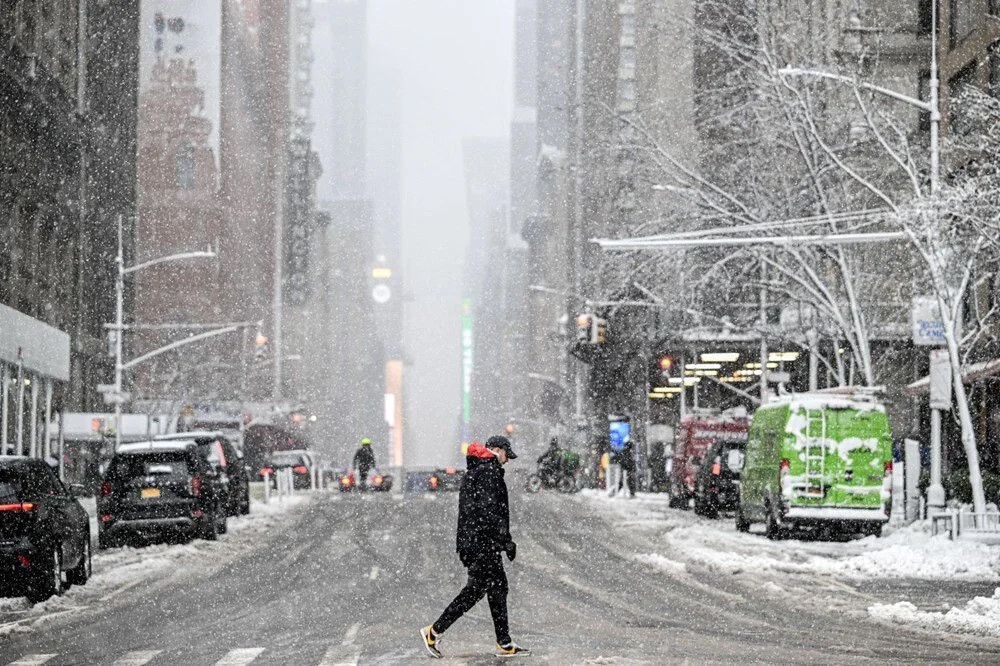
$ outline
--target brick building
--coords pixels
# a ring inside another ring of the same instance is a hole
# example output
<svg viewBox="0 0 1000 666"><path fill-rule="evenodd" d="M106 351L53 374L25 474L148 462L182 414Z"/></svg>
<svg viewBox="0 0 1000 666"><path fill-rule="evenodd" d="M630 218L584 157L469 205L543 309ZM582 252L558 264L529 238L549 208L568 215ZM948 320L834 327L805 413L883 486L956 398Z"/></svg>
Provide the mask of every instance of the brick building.
<svg viewBox="0 0 1000 666"><path fill-rule="evenodd" d="M193 62L177 58L159 57L151 69L151 81L145 82L140 96L139 179L139 221L136 231L136 260L140 262L161 256L198 249L215 242L219 235L220 209L217 198L217 171L214 153L208 143L213 123L200 112L205 106L205 90L199 86L197 68ZM136 323L141 325L198 324L223 321L224 312L219 299L222 275L214 261L195 260L158 265L135 274ZM142 397L185 396L196 390L203 399L211 394L233 399L232 389L239 386L239 375L227 366L218 367L215 360L225 349L234 347L232 338L204 342L154 359L136 369L136 393ZM136 353L145 353L178 338L178 331L139 330L133 339Z"/></svg>

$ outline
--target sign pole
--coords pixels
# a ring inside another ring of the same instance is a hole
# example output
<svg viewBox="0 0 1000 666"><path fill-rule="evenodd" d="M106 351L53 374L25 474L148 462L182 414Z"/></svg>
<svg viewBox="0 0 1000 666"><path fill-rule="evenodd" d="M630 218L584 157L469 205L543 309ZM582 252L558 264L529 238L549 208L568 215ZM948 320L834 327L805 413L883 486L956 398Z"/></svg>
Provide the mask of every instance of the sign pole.
<svg viewBox="0 0 1000 666"><path fill-rule="evenodd" d="M952 389L950 362L947 349L935 349L930 352L930 370L929 379L931 418L931 476L927 494L929 513L943 509L945 504L945 495L942 483L941 410L951 409L951 387Z"/></svg>

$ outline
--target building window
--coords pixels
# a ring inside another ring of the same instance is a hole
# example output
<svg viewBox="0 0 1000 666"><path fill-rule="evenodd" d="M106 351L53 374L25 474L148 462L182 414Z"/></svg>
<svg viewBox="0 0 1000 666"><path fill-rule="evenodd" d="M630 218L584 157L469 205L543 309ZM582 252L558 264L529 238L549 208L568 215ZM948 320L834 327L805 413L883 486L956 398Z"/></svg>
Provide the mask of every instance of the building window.
<svg viewBox="0 0 1000 666"><path fill-rule="evenodd" d="M950 0L950 25L949 29L950 43L951 48L954 48L972 33L976 27L976 0Z"/></svg>
<svg viewBox="0 0 1000 666"><path fill-rule="evenodd" d="M194 149L190 147L183 147L178 150L176 155L175 176L175 180L177 189L186 190L192 190L195 186L195 158Z"/></svg>
<svg viewBox="0 0 1000 666"><path fill-rule="evenodd" d="M926 36L931 34L933 14L932 11L932 2L937 0L918 0L918 17L917 32L918 36Z"/></svg>
<svg viewBox="0 0 1000 666"><path fill-rule="evenodd" d="M995 97L1000 98L1000 40L991 46L988 52L989 80L989 93Z"/></svg>
<svg viewBox="0 0 1000 666"><path fill-rule="evenodd" d="M955 134L967 134L976 128L971 126L968 119L963 114L958 101L966 87L975 85L975 81L977 66L976 62L970 63L957 74L948 81L949 108L949 120L951 132Z"/></svg>
<svg viewBox="0 0 1000 666"><path fill-rule="evenodd" d="M930 102L930 76L929 72L925 70L919 74L918 91L919 99L924 102ZM918 126L920 131L925 132L930 132L931 119L929 111L921 110L919 114L919 122Z"/></svg>

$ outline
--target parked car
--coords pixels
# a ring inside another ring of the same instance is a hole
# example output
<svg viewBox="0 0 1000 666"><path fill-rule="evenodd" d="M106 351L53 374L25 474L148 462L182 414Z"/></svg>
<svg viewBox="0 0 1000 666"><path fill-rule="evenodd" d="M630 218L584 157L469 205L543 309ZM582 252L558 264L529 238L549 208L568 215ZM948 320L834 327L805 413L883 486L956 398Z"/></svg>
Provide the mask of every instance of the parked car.
<svg viewBox="0 0 1000 666"><path fill-rule="evenodd" d="M697 473L694 505L695 513L711 518L717 518L721 511L734 511L738 503L740 476L745 460L746 441L720 439L713 443L706 453L703 463Z"/></svg>
<svg viewBox="0 0 1000 666"><path fill-rule="evenodd" d="M91 538L89 517L75 496L60 480L48 464L38 459L2 456L0 460L0 572L0 596L26 595L34 603L63 592L63 574L69 585L84 585L91 575ZM73 489L78 494L84 490L81 486Z"/></svg>
<svg viewBox="0 0 1000 666"><path fill-rule="evenodd" d="M225 487L217 470L212 466L193 440L161 440L122 445L109 463L98 499L99 547L103 549L147 539L179 538L187 540L197 537L213 540L226 531L227 523Z"/></svg>
<svg viewBox="0 0 1000 666"><path fill-rule="evenodd" d="M891 504L892 443L889 423L885 407L869 394L839 395L833 392L819 391L782 397L759 408L755 413L747 444L746 464L742 474L740 499L736 512L736 528L746 532L752 523L765 522L768 538L782 538L790 528L810 528L879 535L890 514Z"/></svg>
<svg viewBox="0 0 1000 666"><path fill-rule="evenodd" d="M723 413L701 413L686 417L681 421L680 432L675 441L675 449L670 465L670 505L675 508L688 508L691 500L695 497L696 477L710 447L718 441L742 442L746 440L749 424L745 410L741 409Z"/></svg>
<svg viewBox="0 0 1000 666"><path fill-rule="evenodd" d="M270 475L272 486L276 486L275 473L280 470L291 469L293 474L293 487L297 489L312 488L312 470L316 463L314 456L308 450L289 450L287 451L276 451L269 456L267 465L258 472L262 478L265 474Z"/></svg>
<svg viewBox="0 0 1000 666"><path fill-rule="evenodd" d="M249 472L244 463L242 454L228 437L220 431L191 431L154 437L154 441L195 441L201 452L216 469L225 482L227 515L233 516L250 514Z"/></svg>
<svg viewBox="0 0 1000 666"><path fill-rule="evenodd" d="M407 469L404 479L404 492L424 492L430 490L430 480L437 472L432 469L419 469L417 470Z"/></svg>
<svg viewBox="0 0 1000 666"><path fill-rule="evenodd" d="M454 467L448 467L436 470L430 477L428 481L430 491L458 491L465 473L465 470L458 469Z"/></svg>

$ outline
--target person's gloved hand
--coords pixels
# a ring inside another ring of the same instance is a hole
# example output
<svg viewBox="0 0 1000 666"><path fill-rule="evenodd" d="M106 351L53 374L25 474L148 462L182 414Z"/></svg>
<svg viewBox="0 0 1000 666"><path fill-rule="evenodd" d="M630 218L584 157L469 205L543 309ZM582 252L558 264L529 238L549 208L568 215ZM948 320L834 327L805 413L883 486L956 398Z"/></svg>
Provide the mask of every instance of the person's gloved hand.
<svg viewBox="0 0 1000 666"><path fill-rule="evenodd" d="M509 560L512 562L515 558L517 549L516 543L511 540L505 546L505 551Z"/></svg>

